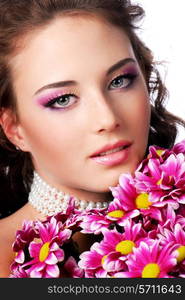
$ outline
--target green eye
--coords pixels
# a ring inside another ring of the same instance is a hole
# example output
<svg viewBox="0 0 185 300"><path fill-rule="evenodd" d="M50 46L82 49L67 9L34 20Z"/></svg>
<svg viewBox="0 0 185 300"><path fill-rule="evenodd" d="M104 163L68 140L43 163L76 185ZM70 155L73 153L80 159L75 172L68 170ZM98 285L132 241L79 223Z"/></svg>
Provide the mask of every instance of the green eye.
<svg viewBox="0 0 185 300"><path fill-rule="evenodd" d="M62 95L54 98L45 105L47 107L48 107L52 109L63 109L67 108L66 109L75 103L76 101L77 100L75 95L73 94L64 94L66 95Z"/></svg>
<svg viewBox="0 0 185 300"><path fill-rule="evenodd" d="M67 106L70 102L70 95L64 95L66 96L61 96L57 99L55 103L61 106Z"/></svg>
<svg viewBox="0 0 185 300"><path fill-rule="evenodd" d="M110 87L111 85L111 89L115 89L126 88L130 86L134 81L137 76L137 74L123 74L125 75L121 75L117 77L112 81Z"/></svg>
<svg viewBox="0 0 185 300"><path fill-rule="evenodd" d="M128 84L128 78L126 81L125 78L122 76L120 76L118 77L112 81L112 84L113 88L121 88L123 86Z"/></svg>

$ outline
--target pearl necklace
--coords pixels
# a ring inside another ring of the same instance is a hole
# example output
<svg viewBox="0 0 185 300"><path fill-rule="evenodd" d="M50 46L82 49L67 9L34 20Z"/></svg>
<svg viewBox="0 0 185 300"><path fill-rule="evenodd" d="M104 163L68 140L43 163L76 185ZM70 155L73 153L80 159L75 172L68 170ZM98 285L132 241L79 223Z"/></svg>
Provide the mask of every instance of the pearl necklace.
<svg viewBox="0 0 185 300"><path fill-rule="evenodd" d="M77 198L58 190L55 188L49 185L39 176L37 172L34 171L34 175L33 180L28 198L29 203L38 211L44 215L46 216L50 216L55 214L66 210L68 206L69 202L72 198L75 200L75 207L80 210L87 210L95 208L97 209L106 208L108 207L108 202L96 202L90 201L80 200Z"/></svg>

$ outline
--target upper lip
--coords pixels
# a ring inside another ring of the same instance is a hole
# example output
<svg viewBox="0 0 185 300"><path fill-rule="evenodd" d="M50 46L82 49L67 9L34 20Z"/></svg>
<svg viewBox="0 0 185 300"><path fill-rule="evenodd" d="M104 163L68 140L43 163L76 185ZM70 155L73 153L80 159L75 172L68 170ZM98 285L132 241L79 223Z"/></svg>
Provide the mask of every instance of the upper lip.
<svg viewBox="0 0 185 300"><path fill-rule="evenodd" d="M108 144L99 149L90 156L90 157L94 157L98 156L103 152L109 151L119 147L123 147L130 146L131 144L131 142L129 141L125 141L121 140L123 141L119 141L112 144Z"/></svg>

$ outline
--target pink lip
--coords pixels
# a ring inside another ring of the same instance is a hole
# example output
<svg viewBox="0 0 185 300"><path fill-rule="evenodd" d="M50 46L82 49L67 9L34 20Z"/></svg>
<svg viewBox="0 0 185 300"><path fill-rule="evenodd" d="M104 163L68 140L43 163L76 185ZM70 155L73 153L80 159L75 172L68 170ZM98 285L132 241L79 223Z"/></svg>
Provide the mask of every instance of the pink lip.
<svg viewBox="0 0 185 300"><path fill-rule="evenodd" d="M132 143L129 141L119 141L113 144L109 144L104 146L95 152L91 155L91 158L95 157L99 155L103 152L107 151L112 150L119 147L124 147L129 145Z"/></svg>
<svg viewBox="0 0 185 300"><path fill-rule="evenodd" d="M110 166L117 165L124 162L127 159L130 152L130 150L131 142L127 141L120 141L112 145L107 145L102 148L94 153L90 158L100 164L106 165ZM118 148L119 147L125 147L125 148L119 151L101 156L99 156L100 153Z"/></svg>

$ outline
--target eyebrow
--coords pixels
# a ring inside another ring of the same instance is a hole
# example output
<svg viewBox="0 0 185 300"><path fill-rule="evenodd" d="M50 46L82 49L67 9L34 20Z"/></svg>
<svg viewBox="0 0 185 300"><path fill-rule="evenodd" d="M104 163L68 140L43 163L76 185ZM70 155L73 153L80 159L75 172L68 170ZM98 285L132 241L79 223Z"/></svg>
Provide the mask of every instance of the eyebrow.
<svg viewBox="0 0 185 300"><path fill-rule="evenodd" d="M65 81L61 81L48 84L42 87L36 91L34 95L36 95L42 91L46 89L57 88L62 87L66 87L70 86L77 85L77 82L73 80L69 80ZM112 73L121 67L122 67L127 64L133 62L131 63L136 63L136 60L132 58L126 58L119 61L109 68L106 74L106 76L110 75Z"/></svg>

